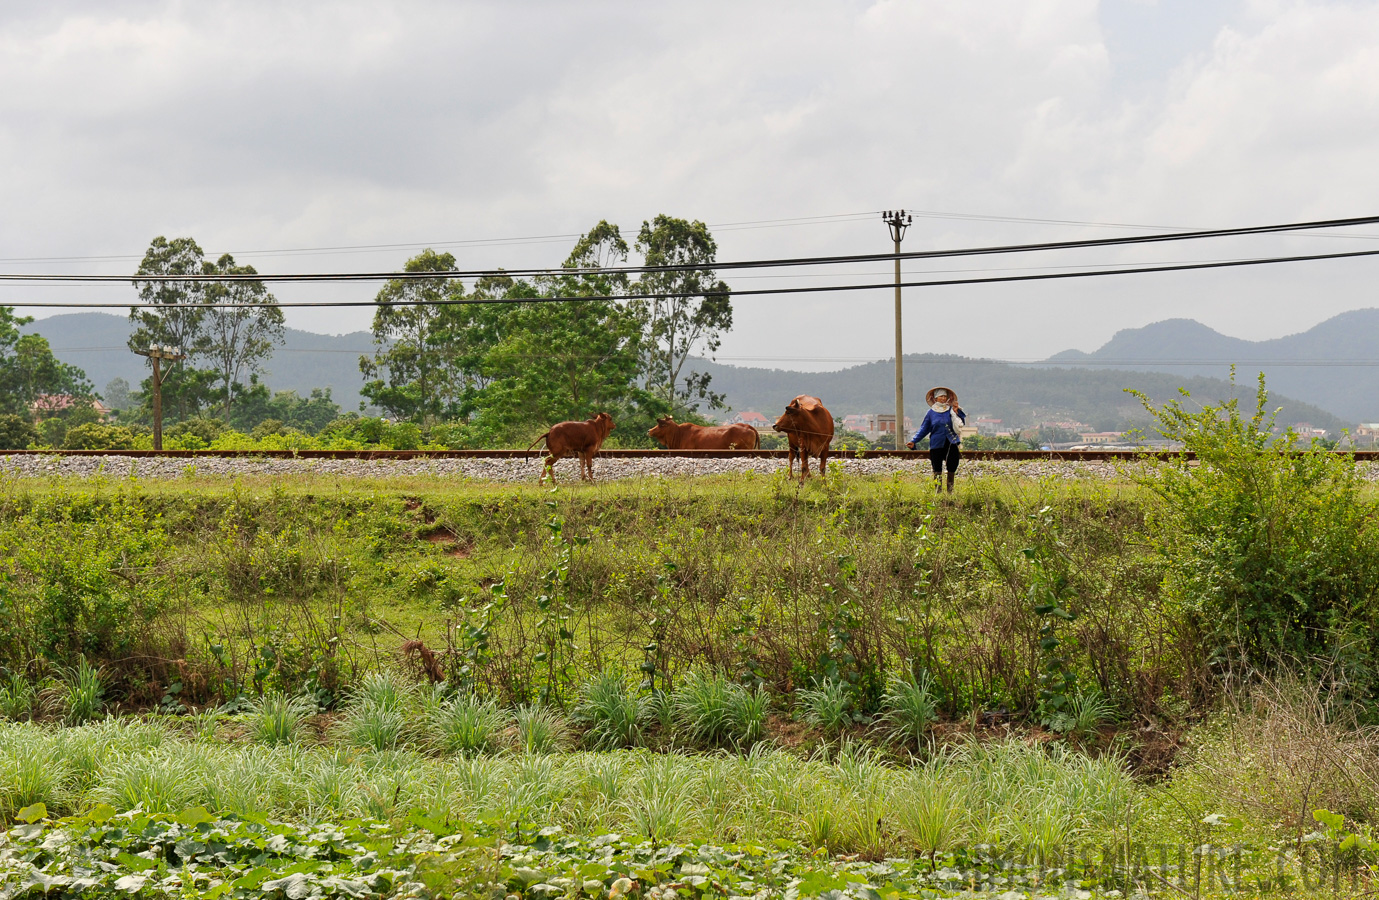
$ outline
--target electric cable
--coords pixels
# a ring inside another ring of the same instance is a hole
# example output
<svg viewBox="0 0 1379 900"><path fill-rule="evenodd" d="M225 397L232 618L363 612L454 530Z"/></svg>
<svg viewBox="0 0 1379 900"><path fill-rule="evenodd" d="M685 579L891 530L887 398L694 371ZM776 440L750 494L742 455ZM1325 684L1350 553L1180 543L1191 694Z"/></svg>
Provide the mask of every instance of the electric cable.
<svg viewBox="0 0 1379 900"><path fill-rule="evenodd" d="M457 278L641 274L829 265L884 261L947 258L1121 246L1291 232L1379 224L1379 215L1283 224L1090 239L939 250L731 261L713 263L574 268L448 270L441 272L392 272L234 275L224 274L163 275L159 274L110 275L0 274L0 281L44 282L223 283L246 281L266 283L435 280ZM1321 255L1314 258L1340 258Z"/></svg>
<svg viewBox="0 0 1379 900"><path fill-rule="evenodd" d="M938 287L1076 279L1110 276L1218 269L1379 256L1379 249L1325 254L1315 254L1082 271L914 281L747 289L739 291L706 291L694 295L730 297L831 293L850 291L892 290L899 288ZM415 300L306 301L276 301L270 305L282 308L319 308L449 306L489 304L525 304L643 300L665 299L667 293L630 293L617 295L518 297L494 297L478 296ZM24 301L7 301L5 305L16 308L150 309L169 308L172 304ZM229 303L196 303L195 307L203 309L243 309L247 304Z"/></svg>

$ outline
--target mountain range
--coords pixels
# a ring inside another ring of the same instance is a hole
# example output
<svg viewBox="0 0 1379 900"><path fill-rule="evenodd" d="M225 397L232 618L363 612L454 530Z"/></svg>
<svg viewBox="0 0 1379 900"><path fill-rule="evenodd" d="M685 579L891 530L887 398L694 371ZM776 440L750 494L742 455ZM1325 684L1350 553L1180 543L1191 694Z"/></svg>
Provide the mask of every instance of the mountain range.
<svg viewBox="0 0 1379 900"><path fill-rule="evenodd" d="M1105 345L1090 354L1072 349L1052 356L1045 362L1061 367L1092 367L1226 378L1233 363L1239 380L1250 384L1262 370L1270 390L1316 404L1351 422L1379 421L1379 309L1370 308L1346 312L1325 321L1304 332L1270 340L1250 341L1226 336L1191 319L1172 319L1118 332Z"/></svg>
<svg viewBox="0 0 1379 900"><path fill-rule="evenodd" d="M1191 320L1170 320L1120 332L1094 353L1068 350L1037 364L1016 365L992 360L916 354L906 355L907 415L917 419L923 412L924 389L940 383L954 388L968 413L1001 418L1007 427L1028 427L1040 422L1068 419L1087 423L1100 431L1148 425L1148 414L1126 388L1140 389L1159 403L1175 397L1182 386L1201 402L1219 402L1233 396L1252 404L1255 373L1266 371L1273 407L1282 407L1281 424L1307 423L1334 432L1360 421L1379 420L1379 366L1370 354L1379 346L1379 308L1344 313L1302 334L1257 343L1229 337ZM811 394L823 398L835 415L891 411L894 365L889 359L825 373L730 366L700 359L693 366L712 375L712 389L724 393L731 409L754 409L772 417L796 394ZM344 411L360 408L358 356L372 352L372 334L363 331L334 336L288 328L262 379L274 390L294 390L305 397L314 387L328 387ZM22 328L45 335L59 359L82 368L99 391L116 376L136 387L147 374L143 359L127 350L130 322L122 316L90 312L52 316ZM1225 378L1233 361L1238 365L1234 389Z"/></svg>
<svg viewBox="0 0 1379 900"><path fill-rule="evenodd" d="M1197 402L1219 404L1233 397L1241 401L1241 408L1253 412L1255 385L1246 379L1235 385L1221 379L1161 373L1019 366L997 361L949 356L909 354L905 357L906 415L917 422L925 412L924 395L928 387L942 385L953 388L967 414L1001 419L1004 429L1029 429L1038 424L1071 420L1088 424L1096 431L1120 431L1151 426L1151 416L1127 388L1141 391L1158 404L1180 397L1178 388L1186 388ZM801 372L727 366L701 361L694 368L712 373L711 389L724 393L733 409L755 409L773 418L798 393L820 397L836 417L852 413L885 413L893 411L894 361L884 360L832 372ZM1284 426L1305 423L1335 433L1354 424L1323 409L1271 391L1269 409L1280 408L1278 423Z"/></svg>
<svg viewBox="0 0 1379 900"><path fill-rule="evenodd" d="M286 327L283 345L277 348L260 378L274 390L294 390L305 398L314 387L331 387L333 399L346 411L358 410L363 379L359 369L359 356L373 352L373 338L370 332L354 332L333 337ZM124 378L134 390L149 373L145 359L132 353L126 344L133 327L126 317L103 313L87 312L52 316L21 327L22 332L43 334L60 361L82 368L98 392L114 377Z"/></svg>

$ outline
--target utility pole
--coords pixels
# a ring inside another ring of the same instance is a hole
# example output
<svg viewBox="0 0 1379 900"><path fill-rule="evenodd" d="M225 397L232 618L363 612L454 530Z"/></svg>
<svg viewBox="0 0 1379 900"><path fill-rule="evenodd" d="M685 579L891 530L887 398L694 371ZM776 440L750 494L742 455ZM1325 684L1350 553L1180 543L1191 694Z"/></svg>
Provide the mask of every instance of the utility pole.
<svg viewBox="0 0 1379 900"><path fill-rule="evenodd" d="M895 435L894 449L898 450L903 447L902 432L904 425L903 376L901 260L900 256L902 240L906 230L912 222L912 215L902 210L882 212L883 219L887 224L894 243L895 259L895 290L894 305L895 327Z"/></svg>
<svg viewBox="0 0 1379 900"><path fill-rule="evenodd" d="M160 367L160 361L165 360L173 362L188 358L181 348L154 344L147 350L136 350L135 353L150 358L153 366L152 378L153 396L153 409L154 451L162 451L162 413L161 388L164 375Z"/></svg>

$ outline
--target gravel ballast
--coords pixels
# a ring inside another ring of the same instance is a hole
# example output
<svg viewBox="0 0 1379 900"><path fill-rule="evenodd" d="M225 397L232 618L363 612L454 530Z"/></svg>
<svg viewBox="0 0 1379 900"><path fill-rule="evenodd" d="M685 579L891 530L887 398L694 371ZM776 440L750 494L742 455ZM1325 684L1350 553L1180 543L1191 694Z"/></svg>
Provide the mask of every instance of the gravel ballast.
<svg viewBox="0 0 1379 900"><path fill-rule="evenodd" d="M77 456L13 455L0 457L0 473L11 478L89 477L156 479L311 476L373 478L431 476L495 482L536 482L541 466L540 459L427 459L393 460L248 458L242 457L157 458ZM653 477L684 477L754 473L768 475L784 470L788 461L774 458L726 459L695 459L668 456L662 459L598 458L595 462L595 478L606 480ZM1007 461L966 461L960 467L960 476L1010 476L1033 479L1048 477L1071 479L1085 478L1108 479L1120 477L1126 466L1100 462ZM927 460L833 458L829 462L830 471L840 470L850 475L929 474ZM560 483L578 481L577 460L562 460L554 467ZM817 474L817 461L811 461L811 471Z"/></svg>

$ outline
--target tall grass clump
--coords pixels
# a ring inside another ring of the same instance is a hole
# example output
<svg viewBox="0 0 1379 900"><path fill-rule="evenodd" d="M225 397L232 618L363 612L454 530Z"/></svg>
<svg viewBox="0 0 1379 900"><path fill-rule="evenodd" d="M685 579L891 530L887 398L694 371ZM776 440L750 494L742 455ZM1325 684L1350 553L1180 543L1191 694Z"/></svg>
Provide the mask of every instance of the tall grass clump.
<svg viewBox="0 0 1379 900"><path fill-rule="evenodd" d="M1151 534L1165 570L1164 588L1204 636L1209 654L1227 665L1266 670L1280 659L1350 658L1372 673L1377 659L1368 636L1379 621L1379 524L1361 494L1362 481L1351 458L1325 452L1315 443L1308 450L1289 452L1295 439L1289 430L1279 442L1261 373L1253 416L1243 414L1235 399L1193 413L1176 400L1157 408L1139 394L1164 437L1182 442L1184 454L1155 468L1142 482L1163 500L1150 518Z"/></svg>
<svg viewBox="0 0 1379 900"><path fill-rule="evenodd" d="M1114 712L1112 705L1097 689L1075 692L1068 700L1062 713L1053 717L1052 726L1055 730L1079 737L1087 737L1093 735L1098 728L1110 719Z"/></svg>
<svg viewBox="0 0 1379 900"><path fill-rule="evenodd" d="M913 847L928 858L933 870L936 854L948 852L967 842L969 836L966 800L945 771L948 760L940 755L924 767L915 769L894 791L890 800L902 832Z"/></svg>
<svg viewBox="0 0 1379 900"><path fill-rule="evenodd" d="M26 806L41 802L56 811L63 807L62 801L72 768L62 757L54 739L47 732L31 727L12 727L0 732L0 819L6 822L12 821L15 813Z"/></svg>
<svg viewBox="0 0 1379 900"><path fill-rule="evenodd" d="M797 690L796 701L802 712L802 720L824 732L828 737L835 737L854 722L852 689L846 681L826 677L814 688Z"/></svg>
<svg viewBox="0 0 1379 900"><path fill-rule="evenodd" d="M258 742L270 745L285 744L295 740L304 720L315 711L315 704L307 698L299 696L289 696L279 691L269 691L252 703L249 714L253 736Z"/></svg>
<svg viewBox="0 0 1379 900"><path fill-rule="evenodd" d="M676 725L692 743L703 746L745 748L765 737L766 714L769 708L769 696L762 690L751 692L719 675L706 675L690 672L670 697Z"/></svg>
<svg viewBox="0 0 1379 900"><path fill-rule="evenodd" d="M701 779L695 769L675 754L667 754L658 758L652 757L647 759L639 777L635 781L620 804L630 825L640 834L657 844L669 843L694 830L699 820Z"/></svg>
<svg viewBox="0 0 1379 900"><path fill-rule="evenodd" d="M883 696L878 724L891 741L913 748L916 753L923 749L923 741L931 725L937 718L937 701L933 692L933 681L925 671L918 676L891 679Z"/></svg>
<svg viewBox="0 0 1379 900"><path fill-rule="evenodd" d="M373 672L365 675L352 695L336 728L345 742L357 747L378 751L392 750L404 745L410 739L413 723L417 720L418 700L416 687L390 672Z"/></svg>
<svg viewBox="0 0 1379 900"><path fill-rule="evenodd" d="M11 721L21 721L31 719L35 710L38 695L32 684L18 672L9 672L0 686L0 716Z"/></svg>
<svg viewBox="0 0 1379 900"><path fill-rule="evenodd" d="M186 747L171 745L148 752L116 757L108 760L101 767L98 780L89 793L93 800L107 803L121 811L142 807L145 811L155 813L174 813L191 805L204 788L215 762L209 750L194 752Z"/></svg>
<svg viewBox="0 0 1379 900"><path fill-rule="evenodd" d="M50 696L51 702L67 725L77 725L87 722L96 717L104 707L104 687L100 671L82 657L76 666L63 671L60 681L51 689Z"/></svg>
<svg viewBox="0 0 1379 900"><path fill-rule="evenodd" d="M564 716L556 710L540 704L529 704L518 707L514 714L516 729L516 742L519 750L527 754L551 754L566 748L569 743L569 728Z"/></svg>
<svg viewBox="0 0 1379 900"><path fill-rule="evenodd" d="M465 756L475 756L496 751L500 746L502 732L508 719L492 701L483 701L468 694L461 694L437 704L426 714L426 726L430 743L443 752Z"/></svg>
<svg viewBox="0 0 1379 900"><path fill-rule="evenodd" d="M643 743L643 722L646 716L645 704L620 673L605 669L583 684L573 715L575 722L585 727L584 741L591 749L604 750L638 746Z"/></svg>

